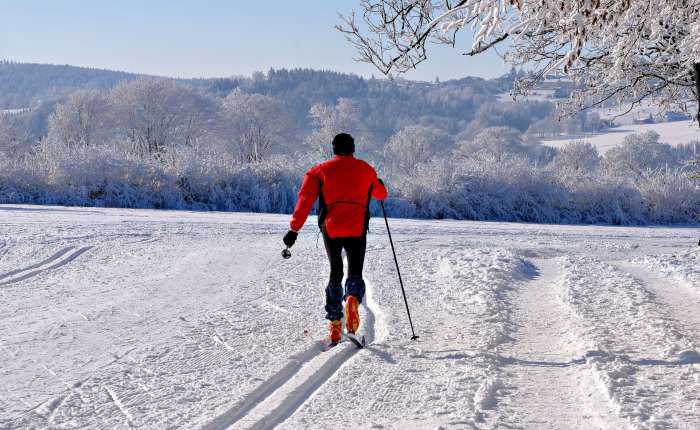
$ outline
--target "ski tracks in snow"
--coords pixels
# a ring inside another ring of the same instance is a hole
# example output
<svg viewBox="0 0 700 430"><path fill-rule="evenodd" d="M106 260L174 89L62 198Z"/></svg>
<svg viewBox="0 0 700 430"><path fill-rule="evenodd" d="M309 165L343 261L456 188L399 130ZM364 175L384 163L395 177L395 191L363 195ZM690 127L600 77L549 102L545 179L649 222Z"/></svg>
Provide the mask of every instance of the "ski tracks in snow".
<svg viewBox="0 0 700 430"><path fill-rule="evenodd" d="M202 427L203 430L248 429L271 429L282 423L291 416L351 358L361 351L349 342L345 343L325 353L321 352L323 342L317 342L313 346L291 358L290 362L242 400ZM383 325L383 313L372 297L372 284L366 280L367 292L361 308L365 311L363 316L364 336L368 345L386 335L386 329Z"/></svg>
<svg viewBox="0 0 700 430"><path fill-rule="evenodd" d="M68 264L93 247L89 246L81 247L77 249L73 246L69 246L58 251L44 260L26 267L13 270L0 275L0 286L12 284L34 277L44 272L59 268Z"/></svg>

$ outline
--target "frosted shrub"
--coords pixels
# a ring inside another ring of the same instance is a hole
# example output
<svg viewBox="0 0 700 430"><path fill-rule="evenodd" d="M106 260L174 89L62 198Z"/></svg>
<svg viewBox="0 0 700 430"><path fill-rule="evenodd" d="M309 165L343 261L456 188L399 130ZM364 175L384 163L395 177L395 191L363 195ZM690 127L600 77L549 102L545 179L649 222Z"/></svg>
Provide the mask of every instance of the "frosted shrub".
<svg viewBox="0 0 700 430"><path fill-rule="evenodd" d="M499 162L492 154L482 154L455 162L436 160L421 165L407 174L390 178L389 184L394 194L387 206L395 215L423 218L442 218L559 223L584 223L626 225L690 222L700 210L700 188L678 171L662 170L648 173L641 182L618 175L608 176L594 170L573 175L569 169L564 175L558 170L536 168L527 159L509 156Z"/></svg>
<svg viewBox="0 0 700 430"><path fill-rule="evenodd" d="M47 139L58 142L64 143L70 146L91 146L107 138L109 127L108 121L109 105L107 98L95 90L80 90L71 95L66 102L59 104L49 118Z"/></svg>
<svg viewBox="0 0 700 430"><path fill-rule="evenodd" d="M578 176L584 174L589 174L594 172L599 168L601 160L597 150L594 146L587 142L576 141L567 143L564 147L560 149L554 159L552 167L559 173L563 175L567 175Z"/></svg>
<svg viewBox="0 0 700 430"><path fill-rule="evenodd" d="M461 142L459 149L460 153L468 155L475 154L489 154L498 162L510 155L524 154L527 150L519 131L511 127L500 126L498 127L489 127L485 128L475 135L472 140Z"/></svg>
<svg viewBox="0 0 700 430"><path fill-rule="evenodd" d="M547 213L548 201L557 198L550 185L550 179L541 172L533 169L525 159L510 157L499 163L493 155L481 154L477 157L455 162L438 160L420 166L413 172L398 179L399 188L397 191L411 203L406 206L415 208L412 216L423 218L443 218L547 222L557 222L557 217Z"/></svg>
<svg viewBox="0 0 700 430"><path fill-rule="evenodd" d="M596 152L586 145L576 144L563 149L552 166L538 167L526 156L482 151L467 157L434 158L385 176L391 198L385 203L390 216L438 219L445 218L458 219L556 223L592 223L626 225L692 222L700 211L700 186L686 171L668 168L643 170L636 175L623 172L608 175L604 169L595 169ZM303 175L310 163L279 156L260 162L243 162L223 146L199 145L182 146L153 156L134 154L129 142L94 146L76 145L46 140L36 151L28 155L14 158L0 157L0 202L72 205L288 213L292 211ZM378 206L373 205L373 213L377 215Z"/></svg>
<svg viewBox="0 0 700 430"><path fill-rule="evenodd" d="M611 149L606 152L603 164L608 173L613 175L618 174L628 176L639 177L643 176L646 171L660 168L675 167L678 163L674 156L672 147L667 144L659 142L659 134L653 131L649 131L644 133L630 135L625 137L622 145Z"/></svg>
<svg viewBox="0 0 700 430"><path fill-rule="evenodd" d="M292 163L269 162L240 164L221 154L192 149L170 154L168 164L160 157L138 157L123 149L102 147L95 148L77 147L54 143L45 145L25 161L0 160L4 167L0 173L0 202L95 206L270 212L289 212L293 209L298 185L303 170Z"/></svg>
<svg viewBox="0 0 700 430"><path fill-rule="evenodd" d="M699 214L700 202L700 191L690 178L676 171L668 169L661 169L646 177L639 184L639 190L643 200L646 204L646 209L649 213L648 217L658 223L679 223L686 222Z"/></svg>
<svg viewBox="0 0 700 430"><path fill-rule="evenodd" d="M448 152L450 143L446 132L436 127L418 126L408 126L401 129L390 138L385 150L385 156L388 166L394 171L410 169L420 163L426 162L439 153Z"/></svg>

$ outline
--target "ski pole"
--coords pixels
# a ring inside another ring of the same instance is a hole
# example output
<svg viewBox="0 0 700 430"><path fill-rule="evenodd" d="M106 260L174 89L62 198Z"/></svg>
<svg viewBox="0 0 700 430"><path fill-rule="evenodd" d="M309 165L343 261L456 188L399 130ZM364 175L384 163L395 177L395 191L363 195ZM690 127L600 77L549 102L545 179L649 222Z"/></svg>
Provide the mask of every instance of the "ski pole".
<svg viewBox="0 0 700 430"><path fill-rule="evenodd" d="M400 284L406 308L409 321L411 327L412 335L411 340L415 340L419 338L415 333L408 304L404 287L401 276L397 258L394 246L384 205L383 201L380 200L381 207L386 225L389 238L395 263Z"/></svg>

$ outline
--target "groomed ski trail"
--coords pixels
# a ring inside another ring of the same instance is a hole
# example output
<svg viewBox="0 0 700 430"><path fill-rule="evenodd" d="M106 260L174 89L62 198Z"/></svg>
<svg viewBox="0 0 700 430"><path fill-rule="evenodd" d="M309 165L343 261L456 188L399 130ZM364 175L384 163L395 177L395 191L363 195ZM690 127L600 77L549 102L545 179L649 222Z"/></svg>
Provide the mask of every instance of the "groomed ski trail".
<svg viewBox="0 0 700 430"><path fill-rule="evenodd" d="M604 395L600 390L584 357L586 349L578 335L576 318L557 295L556 283L560 270L558 260L554 259L532 261L531 280L513 291L515 333L513 342L506 345L500 353L504 367L503 380L505 395L499 402L499 413L517 428L534 429L577 429L584 430L625 428L622 420L613 413ZM551 408L556 405L556 412Z"/></svg>
<svg viewBox="0 0 700 430"><path fill-rule="evenodd" d="M344 343L330 351L321 352L322 342L318 342L308 349L294 357L288 364L244 399L204 426L201 430L271 429L281 424L290 417L327 381L351 358L361 350L350 343ZM366 280L366 295L360 308L365 310L362 324L367 345L386 336L386 330L383 311L374 300L372 284Z"/></svg>

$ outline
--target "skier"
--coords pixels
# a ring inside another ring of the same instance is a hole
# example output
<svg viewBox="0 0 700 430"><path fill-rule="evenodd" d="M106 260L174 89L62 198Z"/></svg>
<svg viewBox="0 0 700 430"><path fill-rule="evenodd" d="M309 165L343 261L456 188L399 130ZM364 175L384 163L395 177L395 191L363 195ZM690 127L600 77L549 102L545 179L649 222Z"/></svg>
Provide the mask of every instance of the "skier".
<svg viewBox="0 0 700 430"><path fill-rule="evenodd" d="M367 163L354 157L355 147L354 139L348 134L342 133L335 136L332 142L334 157L311 168L305 175L288 231L282 240L287 247L292 247L317 198L319 199L318 220L330 265L330 279L326 289L326 317L329 321L329 339L332 345L340 342L342 335L343 300L345 300L346 331L354 336L360 324L358 308L362 301L365 293L365 285L362 275L366 246L366 238L369 222L369 207L370 199L384 200L387 196L387 191L382 181L378 178L375 169ZM348 263L348 273L344 292L342 287L343 271L342 250L345 249Z"/></svg>

